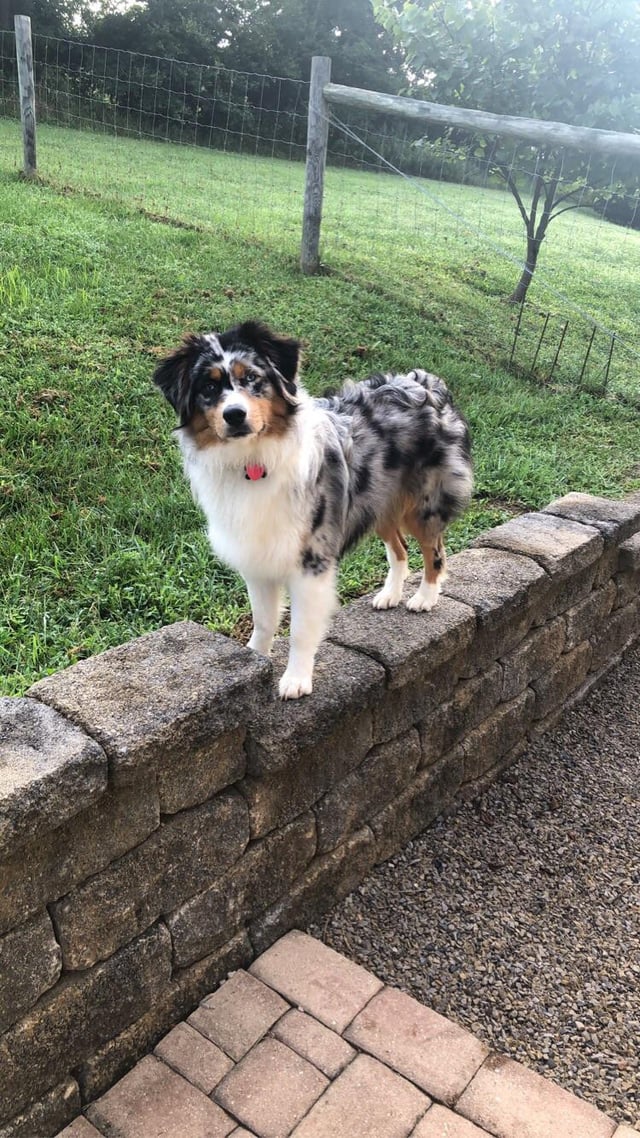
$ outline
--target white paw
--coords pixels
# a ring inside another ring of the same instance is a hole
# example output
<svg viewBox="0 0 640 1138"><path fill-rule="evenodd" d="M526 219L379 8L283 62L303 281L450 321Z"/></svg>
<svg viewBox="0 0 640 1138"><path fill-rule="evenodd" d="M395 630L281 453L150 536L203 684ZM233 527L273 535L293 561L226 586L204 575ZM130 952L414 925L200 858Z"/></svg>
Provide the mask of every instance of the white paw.
<svg viewBox="0 0 640 1138"><path fill-rule="evenodd" d="M417 592L406 602L406 608L411 611L429 611L435 607L440 593L440 589L438 585L421 585Z"/></svg>
<svg viewBox="0 0 640 1138"><path fill-rule="evenodd" d="M384 588L373 597L372 606L379 610L393 608L398 606L400 602L402 594L397 594L391 590Z"/></svg>
<svg viewBox="0 0 640 1138"><path fill-rule="evenodd" d="M296 699L304 695L312 694L312 676L297 676L291 673L287 670L280 679L279 684L279 695L282 700Z"/></svg>

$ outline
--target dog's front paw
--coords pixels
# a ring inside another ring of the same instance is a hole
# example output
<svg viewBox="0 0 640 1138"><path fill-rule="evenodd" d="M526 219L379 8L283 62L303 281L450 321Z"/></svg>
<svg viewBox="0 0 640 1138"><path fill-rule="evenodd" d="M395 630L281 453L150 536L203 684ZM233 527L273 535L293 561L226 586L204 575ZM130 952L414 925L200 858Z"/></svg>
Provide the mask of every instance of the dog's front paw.
<svg viewBox="0 0 640 1138"><path fill-rule="evenodd" d="M406 608L411 611L429 611L434 608L438 600L440 593L440 589L439 585L430 585L422 584L415 594L406 602Z"/></svg>
<svg viewBox="0 0 640 1138"><path fill-rule="evenodd" d="M372 601L372 605L375 609L380 610L394 608L399 605L402 595L397 595L389 589L383 588L374 597Z"/></svg>
<svg viewBox="0 0 640 1138"><path fill-rule="evenodd" d="M300 698L301 696L311 694L312 690L312 676L298 676L292 673L287 670L280 679L279 684L279 695L282 700L287 700Z"/></svg>

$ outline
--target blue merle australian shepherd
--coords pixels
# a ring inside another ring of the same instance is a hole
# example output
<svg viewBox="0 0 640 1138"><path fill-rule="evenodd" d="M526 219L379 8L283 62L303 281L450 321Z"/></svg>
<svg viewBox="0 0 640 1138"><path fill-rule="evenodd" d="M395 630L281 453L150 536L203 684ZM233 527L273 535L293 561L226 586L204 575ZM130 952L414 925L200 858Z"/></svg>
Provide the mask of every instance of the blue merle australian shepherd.
<svg viewBox="0 0 640 1138"><path fill-rule="evenodd" d="M312 399L298 382L299 342L276 334L263 324L251 320L224 332L187 336L179 348L157 366L154 379L179 416L178 438L193 494L207 518L209 539L216 554L245 578L255 624L248 647L268 655L280 620L283 589L291 598L291 632L288 665L278 688L283 700L311 693L314 659L334 609L336 568L340 556L371 530L385 543L389 569L383 588L373 599L374 608L385 609L399 605L408 568L406 533L417 539L424 558L424 573L418 589L405 605L412 611L430 610L436 603L445 571L443 533L448 522L468 505L472 488L469 432L442 379L418 368L405 375L374 375L359 383L349 382L337 396Z"/></svg>

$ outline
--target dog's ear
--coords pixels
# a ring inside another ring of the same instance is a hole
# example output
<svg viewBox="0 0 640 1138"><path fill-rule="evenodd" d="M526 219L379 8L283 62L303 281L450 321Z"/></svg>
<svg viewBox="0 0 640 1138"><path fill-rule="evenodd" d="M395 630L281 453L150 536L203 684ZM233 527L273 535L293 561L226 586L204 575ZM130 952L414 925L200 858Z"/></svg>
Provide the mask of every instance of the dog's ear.
<svg viewBox="0 0 640 1138"><path fill-rule="evenodd" d="M204 337L194 334L188 334L184 338L180 346L165 359L159 363L154 372L153 381L161 390L178 415L182 426L186 425L192 417L194 405L191 370L207 346Z"/></svg>
<svg viewBox="0 0 640 1138"><path fill-rule="evenodd" d="M290 402L295 402L296 390L296 382L301 346L298 340L276 334L264 324L258 321L248 321L239 326L237 332L239 338L272 364L282 381L281 385L283 397Z"/></svg>

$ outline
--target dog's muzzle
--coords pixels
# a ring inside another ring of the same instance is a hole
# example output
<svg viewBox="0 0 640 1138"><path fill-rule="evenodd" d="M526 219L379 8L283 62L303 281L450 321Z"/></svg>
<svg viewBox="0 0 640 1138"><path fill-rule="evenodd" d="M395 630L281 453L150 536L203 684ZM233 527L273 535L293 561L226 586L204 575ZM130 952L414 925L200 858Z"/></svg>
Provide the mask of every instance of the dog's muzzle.
<svg viewBox="0 0 640 1138"><path fill-rule="evenodd" d="M242 437L252 432L247 420L247 412L242 406L236 405L230 405L225 408L223 412L222 417L227 426L227 437Z"/></svg>

